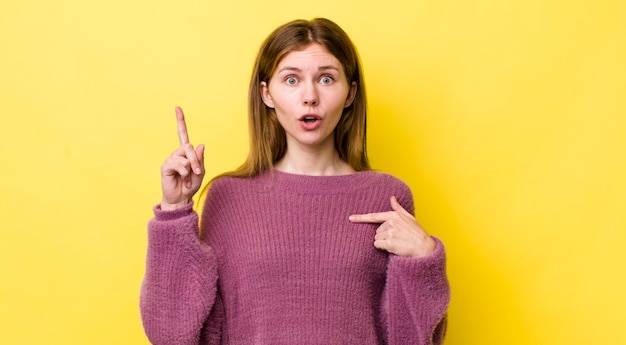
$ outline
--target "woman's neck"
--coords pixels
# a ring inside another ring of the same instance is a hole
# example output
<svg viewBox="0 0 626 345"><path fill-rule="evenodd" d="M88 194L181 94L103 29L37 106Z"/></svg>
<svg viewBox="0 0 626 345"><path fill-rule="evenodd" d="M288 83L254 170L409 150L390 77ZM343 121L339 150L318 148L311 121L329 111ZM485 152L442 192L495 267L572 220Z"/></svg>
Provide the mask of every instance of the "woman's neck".
<svg viewBox="0 0 626 345"><path fill-rule="evenodd" d="M274 168L280 171L294 174L320 176L345 175L350 174L355 172L351 166L340 158L334 147L323 150L312 150L302 149L295 147L288 147L284 157L275 164Z"/></svg>

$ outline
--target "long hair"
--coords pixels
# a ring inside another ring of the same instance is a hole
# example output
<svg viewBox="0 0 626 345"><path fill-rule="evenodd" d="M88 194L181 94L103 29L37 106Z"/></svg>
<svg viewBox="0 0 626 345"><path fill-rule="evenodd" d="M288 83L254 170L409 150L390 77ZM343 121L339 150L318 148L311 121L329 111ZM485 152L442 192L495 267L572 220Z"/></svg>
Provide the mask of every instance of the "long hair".
<svg viewBox="0 0 626 345"><path fill-rule="evenodd" d="M339 60L343 67L348 83L355 82L357 87L355 98L351 105L345 109L334 131L334 143L340 158L346 162L356 171L370 170L366 149L366 96L360 59L354 45L344 30L330 20L323 18L318 18L311 20L294 20L275 29L262 43L255 62L249 87L248 115L250 151L245 162L235 170L218 175L213 180L222 176L245 177L252 177L271 169L285 154L287 149L286 134L276 117L275 110L265 105L261 96L261 82L268 83L280 61L290 52L300 50L313 43L317 43L324 47ZM210 183L201 191L201 198L206 192Z"/></svg>

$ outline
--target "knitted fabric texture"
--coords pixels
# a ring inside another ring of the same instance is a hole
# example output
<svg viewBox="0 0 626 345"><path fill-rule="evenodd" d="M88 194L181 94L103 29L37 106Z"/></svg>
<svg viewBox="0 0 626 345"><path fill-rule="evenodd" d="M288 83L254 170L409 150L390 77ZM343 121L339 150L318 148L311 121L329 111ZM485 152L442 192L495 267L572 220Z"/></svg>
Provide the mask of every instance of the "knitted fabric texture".
<svg viewBox="0 0 626 345"><path fill-rule="evenodd" d="M146 270L141 293L140 304L144 328L152 344L386 344L393 345L416 344L440 344L443 340L450 294L445 269L444 245L435 237L437 246L434 252L422 258L401 257L376 249L373 245L377 224L352 223L347 219L351 214L391 211L389 199L394 194L402 206L412 214L414 210L411 192L406 184L391 175L370 171L338 176L306 176L274 171L251 178L222 177L214 181L209 190L202 215L202 226L207 238L203 241L198 240L198 217L190 205L173 211L163 211L157 206L148 227L148 244Z"/></svg>

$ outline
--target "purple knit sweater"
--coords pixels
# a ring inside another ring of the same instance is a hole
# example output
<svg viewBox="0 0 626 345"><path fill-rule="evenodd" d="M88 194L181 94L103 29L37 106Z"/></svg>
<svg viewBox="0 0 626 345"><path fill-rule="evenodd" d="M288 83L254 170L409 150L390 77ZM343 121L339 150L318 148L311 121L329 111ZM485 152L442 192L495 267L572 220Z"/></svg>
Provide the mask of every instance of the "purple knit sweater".
<svg viewBox="0 0 626 345"><path fill-rule="evenodd" d="M349 215L390 210L389 199L393 194L410 213L414 210L411 192L406 184L391 175L369 171L340 176L304 176L275 171L252 178L223 177L214 181L207 196L201 222L207 235L204 242L198 240L198 217L190 205L174 211L162 211L157 205L154 218L149 223L146 271L141 293L141 313L146 334L153 344L347 344L370 345L441 344L445 333L446 316L450 295L445 269L444 245L436 238L437 250L423 258L404 258L376 249L373 245L377 224L350 223Z"/></svg>

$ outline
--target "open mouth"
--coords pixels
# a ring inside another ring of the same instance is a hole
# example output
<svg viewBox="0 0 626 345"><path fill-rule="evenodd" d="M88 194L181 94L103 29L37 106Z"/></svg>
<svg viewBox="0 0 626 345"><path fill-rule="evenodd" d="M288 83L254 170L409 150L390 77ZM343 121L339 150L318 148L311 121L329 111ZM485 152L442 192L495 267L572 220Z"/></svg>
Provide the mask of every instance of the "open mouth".
<svg viewBox="0 0 626 345"><path fill-rule="evenodd" d="M318 120L318 118L314 116L305 116L300 120L306 123L312 123Z"/></svg>
<svg viewBox="0 0 626 345"><path fill-rule="evenodd" d="M308 114L300 117L299 120L302 126L306 131L310 131L315 130L320 127L322 122L322 118L319 115L315 114Z"/></svg>

